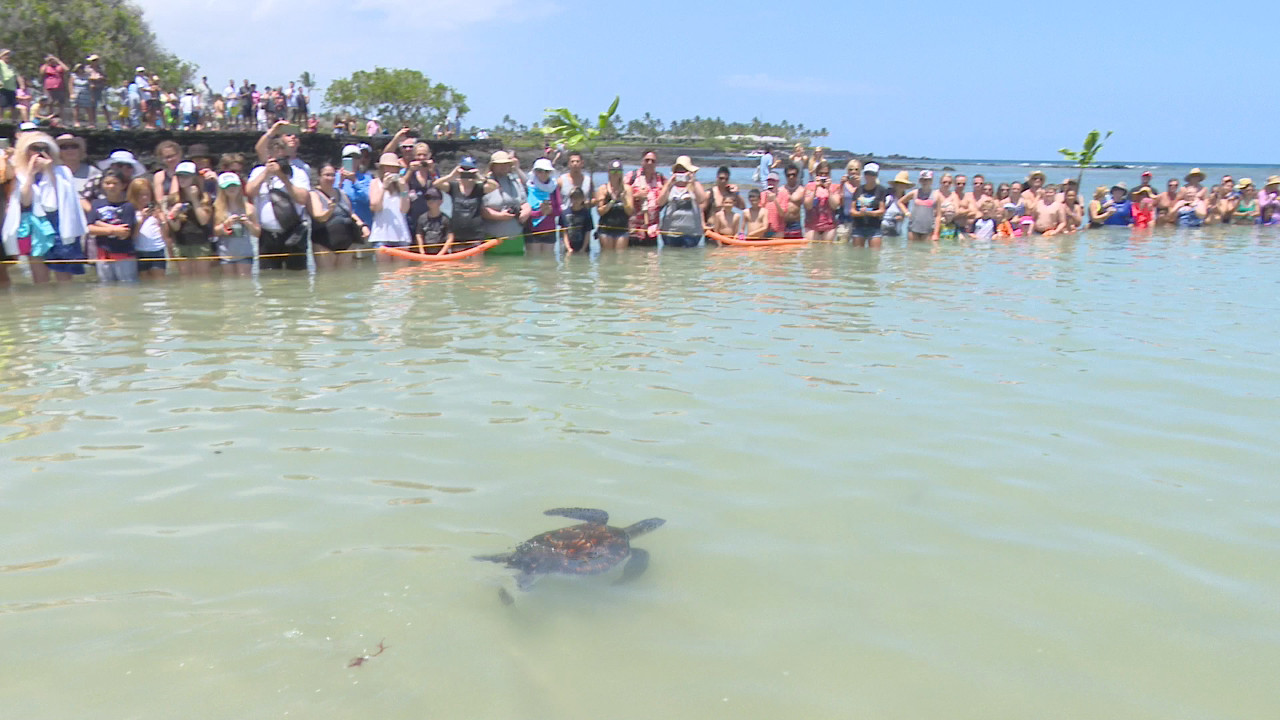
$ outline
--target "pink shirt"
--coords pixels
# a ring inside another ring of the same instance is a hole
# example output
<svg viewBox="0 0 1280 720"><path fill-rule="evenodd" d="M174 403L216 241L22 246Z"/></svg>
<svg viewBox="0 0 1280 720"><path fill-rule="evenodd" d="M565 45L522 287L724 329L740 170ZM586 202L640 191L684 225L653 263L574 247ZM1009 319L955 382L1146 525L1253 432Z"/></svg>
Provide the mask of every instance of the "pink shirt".
<svg viewBox="0 0 1280 720"><path fill-rule="evenodd" d="M46 91L60 89L63 85L64 79L62 67L47 63L40 68L43 78L43 86Z"/></svg>

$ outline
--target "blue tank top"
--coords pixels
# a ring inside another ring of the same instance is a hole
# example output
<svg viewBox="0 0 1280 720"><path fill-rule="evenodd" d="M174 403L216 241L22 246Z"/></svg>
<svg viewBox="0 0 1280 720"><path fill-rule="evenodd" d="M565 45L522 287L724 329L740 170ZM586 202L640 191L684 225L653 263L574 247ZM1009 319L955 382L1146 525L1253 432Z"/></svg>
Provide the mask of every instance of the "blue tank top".
<svg viewBox="0 0 1280 720"><path fill-rule="evenodd" d="M1131 225L1133 220L1132 215L1132 203L1128 200L1124 200L1113 205L1115 212L1105 220L1104 225L1115 225L1124 226Z"/></svg>

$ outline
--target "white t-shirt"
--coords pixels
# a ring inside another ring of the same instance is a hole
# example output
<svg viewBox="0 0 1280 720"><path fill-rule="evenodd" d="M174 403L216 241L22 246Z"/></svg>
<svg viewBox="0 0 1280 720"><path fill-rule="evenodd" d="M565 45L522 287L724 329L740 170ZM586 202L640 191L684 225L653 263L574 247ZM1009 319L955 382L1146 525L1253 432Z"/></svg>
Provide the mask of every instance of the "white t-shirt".
<svg viewBox="0 0 1280 720"><path fill-rule="evenodd" d="M277 175L273 175L262 183L254 200L260 223L264 229L274 232L281 232L283 228L276 218L270 198L269 191L273 188L287 189L283 180ZM290 181L291 186L305 189L309 192L311 188L310 177L306 172L295 166L292 170ZM250 183L267 172L265 166L259 166L254 168L249 177ZM296 202L294 204L299 217L305 218L305 208Z"/></svg>
<svg viewBox="0 0 1280 720"><path fill-rule="evenodd" d="M223 91L222 96L225 102L229 105L238 98L238 90L232 85L228 85Z"/></svg>
<svg viewBox="0 0 1280 720"><path fill-rule="evenodd" d="M185 114L189 114L194 112L196 108L196 96L188 94L183 96L180 102L180 111Z"/></svg>

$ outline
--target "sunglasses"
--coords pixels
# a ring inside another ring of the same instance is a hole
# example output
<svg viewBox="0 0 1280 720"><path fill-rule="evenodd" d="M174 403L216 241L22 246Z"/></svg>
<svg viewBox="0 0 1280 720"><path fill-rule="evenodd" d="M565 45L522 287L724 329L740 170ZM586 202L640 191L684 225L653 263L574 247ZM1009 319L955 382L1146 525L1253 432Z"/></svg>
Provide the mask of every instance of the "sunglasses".
<svg viewBox="0 0 1280 720"><path fill-rule="evenodd" d="M47 154L51 152L50 146L43 144L34 144L29 147L29 151L35 153L43 153Z"/></svg>

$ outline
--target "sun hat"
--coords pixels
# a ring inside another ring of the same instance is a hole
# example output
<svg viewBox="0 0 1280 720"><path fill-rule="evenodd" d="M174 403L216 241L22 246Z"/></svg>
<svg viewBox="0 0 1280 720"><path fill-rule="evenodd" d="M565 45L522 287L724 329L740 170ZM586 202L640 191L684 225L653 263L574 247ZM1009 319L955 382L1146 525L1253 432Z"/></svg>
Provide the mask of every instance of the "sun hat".
<svg viewBox="0 0 1280 720"><path fill-rule="evenodd" d="M144 66L137 66L135 69L135 73L139 73L139 74L147 72Z"/></svg>
<svg viewBox="0 0 1280 720"><path fill-rule="evenodd" d="M899 171L892 182L894 184L901 184L909 186L915 185L909 179L909 173L905 170Z"/></svg>
<svg viewBox="0 0 1280 720"><path fill-rule="evenodd" d="M498 150L491 155L489 162L491 164L497 164L510 163L514 161L513 157L507 152L502 150Z"/></svg>
<svg viewBox="0 0 1280 720"><path fill-rule="evenodd" d="M99 60L100 56L96 54L91 54L86 57L86 62L93 62Z"/></svg>
<svg viewBox="0 0 1280 720"><path fill-rule="evenodd" d="M38 129L38 127L35 123L28 121L19 124L18 129L19 132L23 132L34 131Z"/></svg>
<svg viewBox="0 0 1280 720"><path fill-rule="evenodd" d="M111 153L109 157L98 164L99 169L106 170L112 166L117 164L128 165L132 167L136 176L145 173L145 168L136 158L133 153L127 150L116 150Z"/></svg>
<svg viewBox="0 0 1280 720"><path fill-rule="evenodd" d="M378 162L379 167L388 166L400 168L404 166L403 165L398 155L388 152L381 155Z"/></svg>
<svg viewBox="0 0 1280 720"><path fill-rule="evenodd" d="M71 134L64 134L57 137L56 141L60 148L65 143L73 143L79 146L79 147L82 152L86 150L86 144L84 139Z"/></svg>
<svg viewBox="0 0 1280 720"><path fill-rule="evenodd" d="M879 174L880 168L879 164L874 162L870 162L863 166L862 171L864 174L868 173Z"/></svg>
<svg viewBox="0 0 1280 720"><path fill-rule="evenodd" d="M1148 195L1153 195L1152 191L1150 187L1144 185L1137 188L1131 193L1131 196Z"/></svg>
<svg viewBox="0 0 1280 720"><path fill-rule="evenodd" d="M361 154L361 150L357 145L349 144L343 147L341 154L342 157L351 157L358 156Z"/></svg>
<svg viewBox="0 0 1280 720"><path fill-rule="evenodd" d="M0 51L0 57L10 56L12 53L11 49L7 48L2 48Z"/></svg>
<svg viewBox="0 0 1280 720"><path fill-rule="evenodd" d="M1202 180L1206 178L1206 174L1199 168L1194 168L1188 172L1186 176L1184 176L1184 181L1190 181L1190 177L1197 176Z"/></svg>
<svg viewBox="0 0 1280 720"><path fill-rule="evenodd" d="M672 165L672 171L676 173L676 168L681 167L685 168L685 171L695 173L696 173L700 168L692 163L690 156L686 155L680 155Z"/></svg>
<svg viewBox="0 0 1280 720"><path fill-rule="evenodd" d="M1269 186L1273 185L1280 184L1280 175L1273 175L1268 177L1266 181L1265 186Z"/></svg>
<svg viewBox="0 0 1280 720"><path fill-rule="evenodd" d="M1149 171L1143 171L1145 172L1141 173L1141 177L1152 177L1152 173Z"/></svg>
<svg viewBox="0 0 1280 720"><path fill-rule="evenodd" d="M1034 170L1028 175L1028 179L1038 176L1043 180L1047 180L1045 173L1041 170Z"/></svg>
<svg viewBox="0 0 1280 720"><path fill-rule="evenodd" d="M1253 186L1253 182L1251 178L1245 177L1237 181L1236 187L1240 189Z"/></svg>
<svg viewBox="0 0 1280 720"><path fill-rule="evenodd" d="M1123 182L1117 182L1111 186L1110 190L1114 190L1119 189L1126 194L1128 194L1128 190L1127 185Z"/></svg>
<svg viewBox="0 0 1280 720"><path fill-rule="evenodd" d="M458 164L458 168L465 170L473 170L477 169L477 164L475 158L469 155L462 157Z"/></svg>
<svg viewBox="0 0 1280 720"><path fill-rule="evenodd" d="M921 170L918 175L918 179L923 180L927 179L932 180L934 176L933 170L925 170Z"/></svg>
<svg viewBox="0 0 1280 720"><path fill-rule="evenodd" d="M225 189L233 185L237 186L242 185L241 179L237 174L229 172L225 172L217 175L217 183L219 187Z"/></svg>
<svg viewBox="0 0 1280 720"><path fill-rule="evenodd" d="M545 158L540 158L534 162L532 170L541 170L550 172L554 172L554 167L549 159Z"/></svg>
<svg viewBox="0 0 1280 720"><path fill-rule="evenodd" d="M178 164L174 171L176 175L189 174L197 174L197 168L193 162L185 161Z"/></svg>
<svg viewBox="0 0 1280 720"><path fill-rule="evenodd" d="M215 157L209 150L208 146L203 143L195 143L187 147L186 156L192 159L201 158L205 158L214 159Z"/></svg>
<svg viewBox="0 0 1280 720"><path fill-rule="evenodd" d="M1097 186L1095 189L1095 193L1105 193L1109 191L1109 188L1106 186Z"/></svg>

